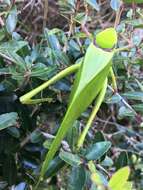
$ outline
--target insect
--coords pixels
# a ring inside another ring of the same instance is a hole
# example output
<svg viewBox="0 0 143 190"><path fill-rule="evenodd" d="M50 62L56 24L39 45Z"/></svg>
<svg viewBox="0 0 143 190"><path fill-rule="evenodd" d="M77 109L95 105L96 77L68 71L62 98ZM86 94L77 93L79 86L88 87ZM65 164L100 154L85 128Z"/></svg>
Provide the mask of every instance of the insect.
<svg viewBox="0 0 143 190"><path fill-rule="evenodd" d="M32 97L52 84L56 82L69 74L76 73L75 80L71 92L69 100L69 104L67 110L60 127L55 138L52 143L50 148L47 154L41 170L40 180L42 180L47 169L50 163L58 149L62 140L65 136L69 128L73 126L73 124L77 118L81 115L81 113L85 111L90 104L96 99L95 107L94 108L83 132L79 138L78 147L79 149L82 145L88 130L104 98L106 92L109 72L113 75L112 64L112 60L114 53L119 49L115 49L108 51L103 48L112 48L116 45L117 41L117 34L114 28L109 28L97 34L96 39L97 45L100 47L96 47L92 42L89 46L84 57L80 62L69 67L62 71L46 82L21 97L20 98L21 103L26 104L32 104L44 102L49 100L47 98L39 99L32 99Z"/></svg>

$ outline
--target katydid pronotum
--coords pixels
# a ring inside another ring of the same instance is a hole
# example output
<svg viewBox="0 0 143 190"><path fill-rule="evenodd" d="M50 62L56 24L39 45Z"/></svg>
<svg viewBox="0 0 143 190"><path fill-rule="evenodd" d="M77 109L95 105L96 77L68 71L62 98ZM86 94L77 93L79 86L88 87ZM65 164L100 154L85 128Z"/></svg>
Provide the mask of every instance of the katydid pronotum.
<svg viewBox="0 0 143 190"><path fill-rule="evenodd" d="M114 28L109 28L96 35L97 45L100 47L96 47L92 42L89 46L86 52L85 56L80 62L69 67L59 73L49 80L33 90L24 95L20 99L21 103L26 104L33 104L48 101L48 98L38 99L32 99L32 97L52 84L56 82L66 76L75 72L77 72L74 84L73 85L70 97L68 108L64 118L59 129L55 138L52 143L50 148L47 154L44 162L42 166L40 177L39 181L42 180L47 169L56 152L59 147L61 142L65 136L68 130L72 126L76 119L80 116L82 112L84 112L89 105L96 99L95 106L93 110L85 128L83 132L79 138L78 145L79 149L82 145L86 135L96 114L100 107L105 95L107 87L107 80L109 72L113 75L112 64L112 59L114 54L117 49L115 49L108 51L103 50L104 48L108 49L113 47L117 42L117 34Z"/></svg>

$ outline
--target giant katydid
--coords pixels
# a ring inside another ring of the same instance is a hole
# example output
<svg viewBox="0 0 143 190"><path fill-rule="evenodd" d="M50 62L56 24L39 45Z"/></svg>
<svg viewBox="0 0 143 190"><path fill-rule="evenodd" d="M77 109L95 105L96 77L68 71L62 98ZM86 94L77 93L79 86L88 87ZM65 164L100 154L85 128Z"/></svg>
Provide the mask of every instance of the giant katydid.
<svg viewBox="0 0 143 190"><path fill-rule="evenodd" d="M26 94L21 97L20 100L23 104L31 104L43 102L48 100L47 98L41 99L32 99L32 97L52 84L64 77L72 73L77 72L74 84L73 85L71 93L68 107L67 111L55 138L53 141L48 153L47 154L41 170L40 180L42 179L45 173L59 146L62 140L65 136L68 130L72 126L75 121L87 108L96 98L96 102L95 107L93 111L85 129L79 139L78 146L80 147L84 140L86 134L90 126L92 121L96 114L103 100L106 91L107 85L107 78L109 73L112 68L112 58L116 49L108 51L100 48L112 48L117 42L117 36L116 32L114 28L110 28L103 31L96 36L96 40L99 47L96 47L92 42L89 46L86 52L85 56L80 63L71 66L62 71L49 80L33 90Z"/></svg>

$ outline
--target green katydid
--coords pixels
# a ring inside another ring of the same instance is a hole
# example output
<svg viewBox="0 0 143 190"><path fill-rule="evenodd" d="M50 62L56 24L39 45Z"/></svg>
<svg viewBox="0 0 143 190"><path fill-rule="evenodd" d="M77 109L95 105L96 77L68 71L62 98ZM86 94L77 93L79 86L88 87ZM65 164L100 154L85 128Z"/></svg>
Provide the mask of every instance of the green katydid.
<svg viewBox="0 0 143 190"><path fill-rule="evenodd" d="M32 97L52 84L64 77L72 73L77 72L74 84L73 85L70 97L70 99L67 111L55 138L53 141L51 146L47 154L41 170L40 179L41 181L51 161L52 160L68 130L72 126L75 121L87 108L93 101L96 97L96 102L95 107L93 111L85 129L79 139L78 146L79 147L83 146L82 145L88 130L104 98L106 92L107 84L107 78L109 73L112 68L112 58L115 52L115 50L110 51L106 51L100 48L112 48L117 42L117 34L114 28L109 28L98 34L97 34L96 38L97 44L99 48L92 43L90 44L84 57L80 63L71 66L62 71L49 80L33 90L21 97L20 98L21 103L26 104L31 104L43 102L48 100L47 98L41 99L32 99Z"/></svg>

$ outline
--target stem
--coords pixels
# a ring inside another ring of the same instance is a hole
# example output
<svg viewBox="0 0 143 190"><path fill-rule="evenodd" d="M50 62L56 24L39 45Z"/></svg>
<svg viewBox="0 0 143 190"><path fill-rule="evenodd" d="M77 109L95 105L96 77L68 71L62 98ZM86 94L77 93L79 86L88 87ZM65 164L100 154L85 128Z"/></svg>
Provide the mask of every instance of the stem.
<svg viewBox="0 0 143 190"><path fill-rule="evenodd" d="M81 148L84 142L84 141L89 129L90 129L92 123L102 103L106 92L107 86L107 79L106 79L102 89L98 97L95 105L90 116L86 125L78 140L78 144L77 145L78 149Z"/></svg>
<svg viewBox="0 0 143 190"><path fill-rule="evenodd" d="M91 173L96 173L96 169L93 161L89 161L88 164L88 168Z"/></svg>
<svg viewBox="0 0 143 190"><path fill-rule="evenodd" d="M46 82L34 89L21 97L20 98L21 103L26 104L30 104L33 100L30 99L41 91L48 87L50 85L56 82L66 76L78 70L81 65L80 63L78 64L76 64L69 67L62 71ZM41 102L43 102L43 99L41 99ZM38 99L38 103L40 103L39 101Z"/></svg>
<svg viewBox="0 0 143 190"><path fill-rule="evenodd" d="M133 47L132 43L131 45L125 46L121 48L114 49L114 53L120 52L121 51L128 50Z"/></svg>
<svg viewBox="0 0 143 190"><path fill-rule="evenodd" d="M49 4L48 0L45 0L44 5L44 13L43 26L43 31L46 26L47 20L48 15L47 17L48 13L48 10Z"/></svg>
<svg viewBox="0 0 143 190"><path fill-rule="evenodd" d="M112 85L115 92L119 91L118 90L117 88L116 77L114 73L112 66L110 69L110 73L112 78Z"/></svg>
<svg viewBox="0 0 143 190"><path fill-rule="evenodd" d="M40 184L42 180L40 177L34 188L34 190L38 190L37 189Z"/></svg>
<svg viewBox="0 0 143 190"><path fill-rule="evenodd" d="M96 169L95 165L93 161L89 161L88 164L88 168L91 174L90 179L91 177L92 182L96 185L98 189L103 190L108 190L108 187L106 187L103 185L101 177L98 173Z"/></svg>
<svg viewBox="0 0 143 190"><path fill-rule="evenodd" d="M114 25L114 28L116 28L120 22L121 16L124 9L123 5L116 13L116 17Z"/></svg>

